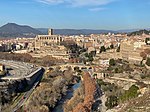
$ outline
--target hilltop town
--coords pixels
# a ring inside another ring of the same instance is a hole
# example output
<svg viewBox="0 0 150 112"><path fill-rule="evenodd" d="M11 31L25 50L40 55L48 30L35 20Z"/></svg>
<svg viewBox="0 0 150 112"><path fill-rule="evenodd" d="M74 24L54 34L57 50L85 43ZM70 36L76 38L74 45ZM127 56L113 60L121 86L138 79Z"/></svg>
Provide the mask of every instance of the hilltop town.
<svg viewBox="0 0 150 112"><path fill-rule="evenodd" d="M0 58L1 80L0 84L1 92L2 109L9 111L11 108L15 111L23 110L40 112L43 111L47 112L50 111L57 111L62 110L66 112L70 111L75 112L81 111L86 112L91 111L96 112L100 111L101 112L112 111L116 112L131 111L138 111L140 107L141 111L150 111L149 105L144 105L140 102L144 102L145 96L149 97L150 73L150 35L144 33L137 35L131 35L124 33L111 33L101 34L79 35L74 35L70 36L64 35L56 35L53 33L53 29L48 29L48 35L38 35L34 38L24 38L4 39L0 40ZM72 97L66 98L65 97L70 90ZM72 85L77 85L79 86L74 90ZM145 100L149 103L149 98ZM6 107L10 104L10 108Z"/></svg>

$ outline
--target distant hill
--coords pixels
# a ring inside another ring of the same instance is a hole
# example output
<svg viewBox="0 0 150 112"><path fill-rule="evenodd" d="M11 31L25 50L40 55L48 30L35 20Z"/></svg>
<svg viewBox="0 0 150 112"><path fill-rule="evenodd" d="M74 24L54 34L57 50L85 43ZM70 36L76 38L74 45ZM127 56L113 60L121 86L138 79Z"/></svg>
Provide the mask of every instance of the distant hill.
<svg viewBox="0 0 150 112"><path fill-rule="evenodd" d="M39 31L38 30L26 25L19 25L15 23L8 23L6 24L1 27L0 28L0 37L32 37L38 34L43 34Z"/></svg>
<svg viewBox="0 0 150 112"><path fill-rule="evenodd" d="M85 35L94 34L109 33L109 32L112 33L128 33L130 35L131 33L131 35L135 33L136 31L137 34L141 34L137 32L139 32L139 31L143 33L143 30L137 29L133 29L119 30L115 31L111 30L100 30L86 29L54 29L54 34L65 35L81 35L81 34ZM38 28L36 29L45 34L47 34L48 30L48 28ZM147 31L150 30L150 28L147 28L146 31L144 31L147 35Z"/></svg>
<svg viewBox="0 0 150 112"><path fill-rule="evenodd" d="M129 33L141 30L139 29L126 29L122 30L118 30L118 32L123 33Z"/></svg>
<svg viewBox="0 0 150 112"><path fill-rule="evenodd" d="M0 28L0 36L1 38L5 38L9 37L7 38L24 37L34 37L39 34L47 34L48 28L33 28L29 26L25 25L19 25L15 23L8 23L6 24L1 27ZM137 31L138 29L121 30L116 31L110 30L101 30L85 29L54 29L54 34L59 35L81 35L81 34L85 35L94 34L109 33L109 32L112 33L128 33L129 37L130 35L134 35L136 34L141 35L142 32L143 34L143 30ZM150 32L150 31L146 31L149 30L150 30L150 29L144 30L144 33L149 34Z"/></svg>
<svg viewBox="0 0 150 112"><path fill-rule="evenodd" d="M142 30L144 30L144 29L137 28L139 29L127 29L121 30L117 30L117 32L124 33L130 33ZM150 28L145 28L145 30L149 30L150 30Z"/></svg>
<svg viewBox="0 0 150 112"><path fill-rule="evenodd" d="M148 30L144 30L146 29L142 30L136 31L129 33L128 32L128 36L129 36L142 35L143 33L149 35L150 33L150 31Z"/></svg>
<svg viewBox="0 0 150 112"><path fill-rule="evenodd" d="M54 34L65 35L81 35L81 34L85 35L94 34L109 33L109 32L112 33L117 33L117 31L109 30L99 30L85 29L54 29ZM36 29L42 32L42 33L47 34L48 29L46 28L38 28Z"/></svg>

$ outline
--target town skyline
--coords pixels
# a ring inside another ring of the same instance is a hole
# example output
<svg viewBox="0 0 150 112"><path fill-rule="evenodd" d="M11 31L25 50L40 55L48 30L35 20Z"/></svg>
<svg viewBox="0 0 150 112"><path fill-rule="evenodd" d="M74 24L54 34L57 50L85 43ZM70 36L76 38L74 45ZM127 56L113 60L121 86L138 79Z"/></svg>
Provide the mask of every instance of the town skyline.
<svg viewBox="0 0 150 112"><path fill-rule="evenodd" d="M35 28L48 28L50 27L56 29L99 29L114 30L135 29L143 29L150 28L149 20L150 18L148 11L150 8L150 2L147 0L139 1L141 0L131 0L133 1L127 0L81 0L69 0L71 1L65 0L25 0L27 1L21 0L15 0L11 1L7 0L4 0L0 1L0 8L1 12L0 25L1 26L7 23L16 23L24 25L30 25Z"/></svg>

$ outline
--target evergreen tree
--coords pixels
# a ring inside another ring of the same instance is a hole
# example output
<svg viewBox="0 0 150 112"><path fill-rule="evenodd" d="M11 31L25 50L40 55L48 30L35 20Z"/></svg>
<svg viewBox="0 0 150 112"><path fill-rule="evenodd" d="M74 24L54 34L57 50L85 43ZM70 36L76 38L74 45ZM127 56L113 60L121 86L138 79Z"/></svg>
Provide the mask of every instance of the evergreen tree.
<svg viewBox="0 0 150 112"><path fill-rule="evenodd" d="M110 67L111 66L115 66L116 64L115 60L114 59L110 59L109 62Z"/></svg>
<svg viewBox="0 0 150 112"><path fill-rule="evenodd" d="M150 66L150 58L147 58L146 64L149 66Z"/></svg>
<svg viewBox="0 0 150 112"><path fill-rule="evenodd" d="M101 46L100 51L100 53L105 52L106 52L106 50L105 46Z"/></svg>

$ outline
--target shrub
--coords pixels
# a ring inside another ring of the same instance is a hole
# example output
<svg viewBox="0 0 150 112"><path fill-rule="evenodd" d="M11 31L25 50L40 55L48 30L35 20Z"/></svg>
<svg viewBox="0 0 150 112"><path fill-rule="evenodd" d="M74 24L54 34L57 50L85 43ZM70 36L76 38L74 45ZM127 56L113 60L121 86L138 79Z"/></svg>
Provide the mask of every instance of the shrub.
<svg viewBox="0 0 150 112"><path fill-rule="evenodd" d="M149 66L150 66L150 58L147 58L146 64Z"/></svg>
<svg viewBox="0 0 150 112"><path fill-rule="evenodd" d="M110 59L109 62L110 67L111 66L115 66L116 64L115 60L114 59Z"/></svg>
<svg viewBox="0 0 150 112"><path fill-rule="evenodd" d="M107 99L106 103L105 104L109 110L110 109L113 108L113 107L118 105L118 100L117 96L109 96Z"/></svg>

